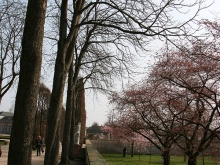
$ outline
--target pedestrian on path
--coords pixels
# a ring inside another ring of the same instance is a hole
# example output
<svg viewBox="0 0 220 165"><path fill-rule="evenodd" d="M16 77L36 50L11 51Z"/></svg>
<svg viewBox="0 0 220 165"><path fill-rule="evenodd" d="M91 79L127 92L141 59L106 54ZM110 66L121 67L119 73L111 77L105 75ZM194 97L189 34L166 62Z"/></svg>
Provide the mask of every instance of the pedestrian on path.
<svg viewBox="0 0 220 165"><path fill-rule="evenodd" d="M1 146L0 147L0 158L2 154Z"/></svg>
<svg viewBox="0 0 220 165"><path fill-rule="evenodd" d="M38 136L35 142L35 146L37 150L37 156L40 156L41 154L41 149L42 143L41 136Z"/></svg>
<svg viewBox="0 0 220 165"><path fill-rule="evenodd" d="M123 149L123 157L127 156L126 155L126 153L127 151L125 146Z"/></svg>

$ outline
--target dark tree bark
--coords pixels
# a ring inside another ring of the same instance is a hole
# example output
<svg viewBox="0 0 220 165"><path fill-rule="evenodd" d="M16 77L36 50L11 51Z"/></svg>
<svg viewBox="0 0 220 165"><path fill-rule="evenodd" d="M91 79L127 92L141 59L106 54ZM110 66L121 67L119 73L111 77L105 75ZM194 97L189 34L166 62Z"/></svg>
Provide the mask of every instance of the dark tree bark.
<svg viewBox="0 0 220 165"><path fill-rule="evenodd" d="M62 149L61 160L60 165L66 165L70 164L69 159L69 151L70 135L71 125L72 115L73 107L72 109L73 103L73 91L72 87L73 83L73 64L71 64L71 66L69 70L68 81L67 99L66 109L65 122L64 130L63 134Z"/></svg>
<svg viewBox="0 0 220 165"><path fill-rule="evenodd" d="M74 142L75 138L74 140L75 126L75 119L76 103L76 92L74 92L73 99L73 107L72 118L71 123L70 138L69 153L68 153L69 155L69 159L72 159L73 161L74 157Z"/></svg>
<svg viewBox="0 0 220 165"><path fill-rule="evenodd" d="M196 158L194 157L190 157L188 160L188 165L196 165Z"/></svg>
<svg viewBox="0 0 220 165"><path fill-rule="evenodd" d="M36 134L37 120L37 111L35 111L34 124L33 137L32 142L32 146L36 145L35 144L35 142L37 135Z"/></svg>
<svg viewBox="0 0 220 165"><path fill-rule="evenodd" d="M60 130L61 122L60 119L58 124L59 126L58 125L57 130L55 136L55 141L53 146L51 150L51 156L55 158L54 160L51 161L55 164L53 165L57 165L59 163L59 159L58 159L57 155L59 155L60 140Z"/></svg>
<svg viewBox="0 0 220 165"><path fill-rule="evenodd" d="M32 143L32 139L34 127L34 118L36 109L38 94L40 75L41 71L42 53L42 49L44 30L45 16L46 10L47 0L29 0L27 10L24 30L22 44L22 50L20 64L20 71L19 82L17 92L15 105L15 109L10 142L8 158L8 165L31 165Z"/></svg>
<svg viewBox="0 0 220 165"><path fill-rule="evenodd" d="M165 150L164 151L162 155L163 159L163 165L170 165L170 151L171 150L167 149Z"/></svg>
<svg viewBox="0 0 220 165"><path fill-rule="evenodd" d="M86 117L85 102L85 92L83 79L82 78L78 80L78 82L77 89L79 93L77 99L78 99L77 103L79 104L79 109L81 113L80 114L81 132L80 130L80 145L85 144L85 138L86 122Z"/></svg>

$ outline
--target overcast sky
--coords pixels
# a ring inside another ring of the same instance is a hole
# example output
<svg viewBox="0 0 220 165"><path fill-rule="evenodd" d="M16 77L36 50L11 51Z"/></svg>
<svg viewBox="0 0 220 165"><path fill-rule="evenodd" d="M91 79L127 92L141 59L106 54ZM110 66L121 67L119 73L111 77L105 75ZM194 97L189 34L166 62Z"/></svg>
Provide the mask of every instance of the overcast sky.
<svg viewBox="0 0 220 165"><path fill-rule="evenodd" d="M107 117L107 113L110 108L108 104L107 98L105 95L101 94L98 95L98 98L94 97L90 92L86 92L86 101L87 121L87 126L91 126L94 122L96 122L100 125L103 125L105 121L106 123ZM212 20L220 11L219 7L220 5L220 0L215 0L214 4L210 7L209 8L204 10L199 14L199 18L203 19L205 19L203 18ZM9 111L10 108L13 103L14 105L14 101L16 90L17 89L13 89L4 96L2 102L0 106L0 111ZM212 1L210 0L206 0L207 3L209 3ZM213 14L214 12L215 16Z"/></svg>

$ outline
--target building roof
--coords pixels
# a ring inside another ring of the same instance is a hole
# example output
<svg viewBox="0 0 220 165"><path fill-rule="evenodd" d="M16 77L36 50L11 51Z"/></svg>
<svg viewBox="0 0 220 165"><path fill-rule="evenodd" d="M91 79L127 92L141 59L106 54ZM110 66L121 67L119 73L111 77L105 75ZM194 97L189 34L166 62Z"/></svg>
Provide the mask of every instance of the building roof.
<svg viewBox="0 0 220 165"><path fill-rule="evenodd" d="M10 112L6 112L2 111L0 112L0 116L14 116L14 114Z"/></svg>

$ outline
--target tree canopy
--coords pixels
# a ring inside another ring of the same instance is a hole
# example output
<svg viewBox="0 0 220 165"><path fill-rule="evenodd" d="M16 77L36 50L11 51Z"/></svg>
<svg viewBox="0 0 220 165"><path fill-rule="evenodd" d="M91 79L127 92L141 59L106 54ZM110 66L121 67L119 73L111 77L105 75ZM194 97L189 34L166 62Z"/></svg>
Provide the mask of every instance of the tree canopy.
<svg viewBox="0 0 220 165"><path fill-rule="evenodd" d="M204 40L179 41L176 48L171 45L167 46L159 52L158 60L152 68L148 77L138 84L133 85L124 91L112 95L111 102L116 105L115 110L118 117L112 120L114 129L115 125L130 129L130 132L135 132L141 135L155 145L159 149L167 152L167 155L173 144L178 145L185 153L189 157L188 164L195 165L197 156L208 148L215 139L219 139L219 133L220 129L219 124L219 101L220 97L219 84L219 61L219 37L218 32L214 28L216 24L208 21L203 21L203 25L208 29L208 37ZM163 162L165 165L169 164L169 160Z"/></svg>

